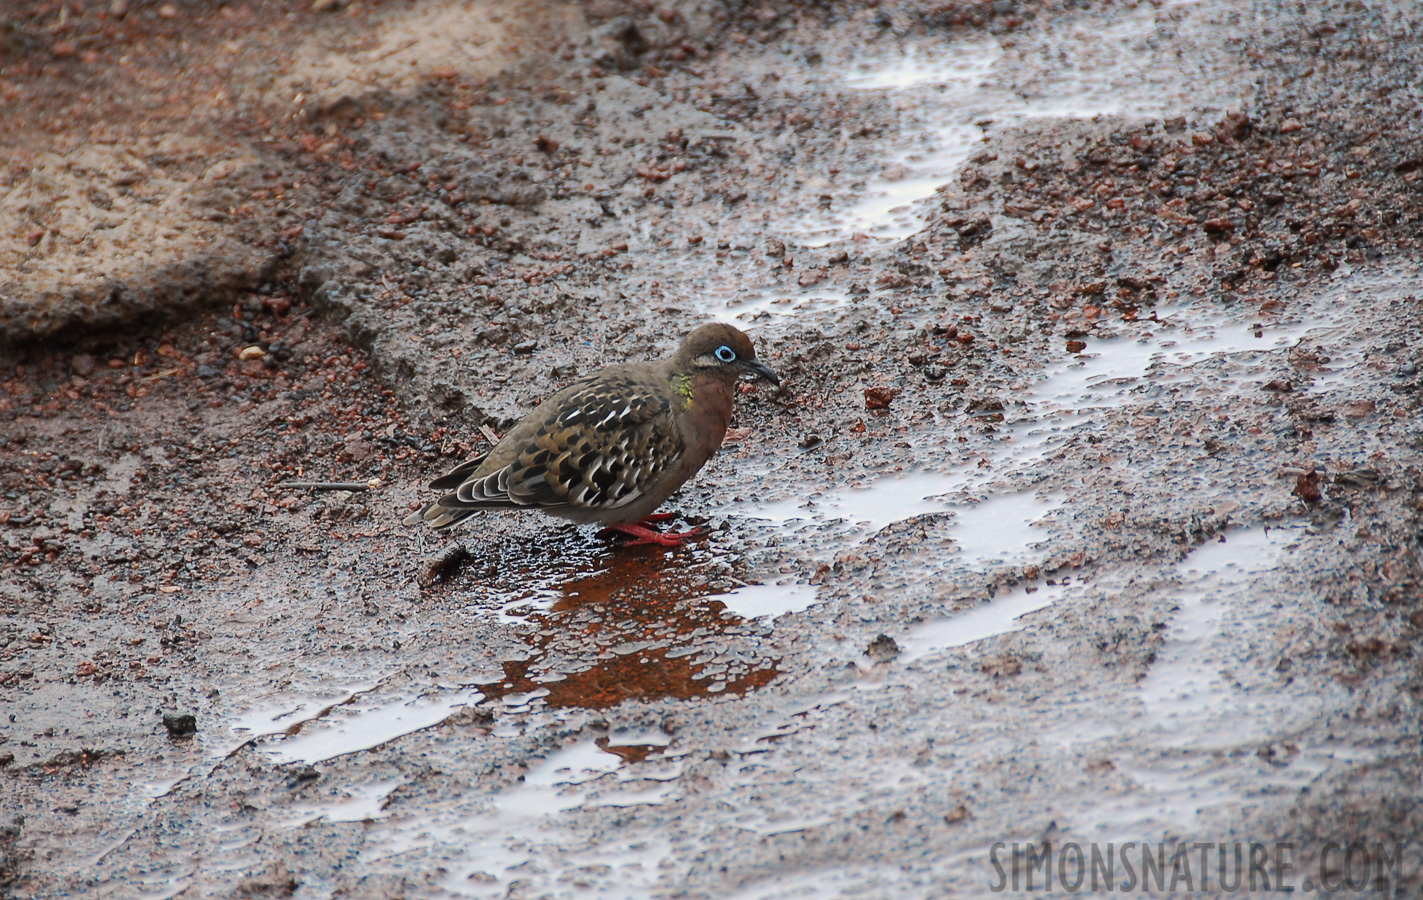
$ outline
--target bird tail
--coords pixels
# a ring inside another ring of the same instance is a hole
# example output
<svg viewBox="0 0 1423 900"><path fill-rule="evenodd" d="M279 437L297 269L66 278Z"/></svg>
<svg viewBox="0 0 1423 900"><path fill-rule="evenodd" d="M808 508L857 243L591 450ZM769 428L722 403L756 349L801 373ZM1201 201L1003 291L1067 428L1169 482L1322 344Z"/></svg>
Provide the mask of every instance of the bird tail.
<svg viewBox="0 0 1423 900"><path fill-rule="evenodd" d="M460 509L445 507L437 503L432 503L422 509L412 513L402 520L403 525L410 526L426 524L433 530L442 530L453 526L480 511L476 509Z"/></svg>

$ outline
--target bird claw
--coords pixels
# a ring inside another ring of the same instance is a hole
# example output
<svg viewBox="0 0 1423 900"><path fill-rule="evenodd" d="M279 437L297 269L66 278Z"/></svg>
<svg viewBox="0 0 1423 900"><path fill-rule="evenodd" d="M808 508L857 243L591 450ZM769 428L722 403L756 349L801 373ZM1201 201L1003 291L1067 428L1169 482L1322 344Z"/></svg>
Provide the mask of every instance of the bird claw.
<svg viewBox="0 0 1423 900"><path fill-rule="evenodd" d="M707 535L711 530L705 526L698 526L683 532L660 532L636 523L612 523L605 527L600 534L606 535L621 533L632 537L622 546L656 545L670 547L680 546L690 540ZM645 521L670 519L672 514L662 514L659 518L648 517Z"/></svg>

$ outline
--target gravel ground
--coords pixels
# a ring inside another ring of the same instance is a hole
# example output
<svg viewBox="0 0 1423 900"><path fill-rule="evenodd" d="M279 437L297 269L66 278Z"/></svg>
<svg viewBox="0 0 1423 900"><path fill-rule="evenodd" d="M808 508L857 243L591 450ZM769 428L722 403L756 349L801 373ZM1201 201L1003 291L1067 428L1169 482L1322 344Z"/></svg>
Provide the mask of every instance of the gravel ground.
<svg viewBox="0 0 1423 900"><path fill-rule="evenodd" d="M1423 200L1423 24L1412 4L1157 3L582 3L105 2L31 3L0 14L0 180L0 363L0 891L14 897L916 897L981 896L1064 845L1288 842L1296 879L1354 876L1364 896L1419 896L1420 634L1420 397ZM534 514L485 515L448 537L400 527L427 480L502 432L556 387L606 364L661 355L706 317L746 327L784 387L746 386L724 451L668 505L712 536L677 550L630 546ZM1340 870L1330 844L1354 841L1403 852ZM336 492L281 487L310 480L353 484Z"/></svg>

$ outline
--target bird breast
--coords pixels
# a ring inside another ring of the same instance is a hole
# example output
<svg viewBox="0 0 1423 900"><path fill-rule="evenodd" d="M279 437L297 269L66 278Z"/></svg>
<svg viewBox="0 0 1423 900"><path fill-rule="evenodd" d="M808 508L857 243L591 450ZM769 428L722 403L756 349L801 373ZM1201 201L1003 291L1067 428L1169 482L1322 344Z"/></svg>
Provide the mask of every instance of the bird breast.
<svg viewBox="0 0 1423 900"><path fill-rule="evenodd" d="M684 408L681 419L686 450L684 461L690 478L720 447L731 419L733 408L734 384L725 379L702 375L693 378L690 403Z"/></svg>

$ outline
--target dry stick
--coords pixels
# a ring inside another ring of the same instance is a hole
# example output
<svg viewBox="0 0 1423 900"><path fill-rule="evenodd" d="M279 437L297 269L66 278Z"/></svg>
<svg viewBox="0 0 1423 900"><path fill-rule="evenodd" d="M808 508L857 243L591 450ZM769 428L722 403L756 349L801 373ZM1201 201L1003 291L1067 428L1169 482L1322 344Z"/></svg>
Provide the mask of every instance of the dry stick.
<svg viewBox="0 0 1423 900"><path fill-rule="evenodd" d="M307 489L317 491L365 491L371 489L371 484L367 482L288 482L277 485L277 489L294 490Z"/></svg>
<svg viewBox="0 0 1423 900"><path fill-rule="evenodd" d="M499 439L493 430L487 423L483 423L479 426L481 431L491 445L497 444Z"/></svg>

